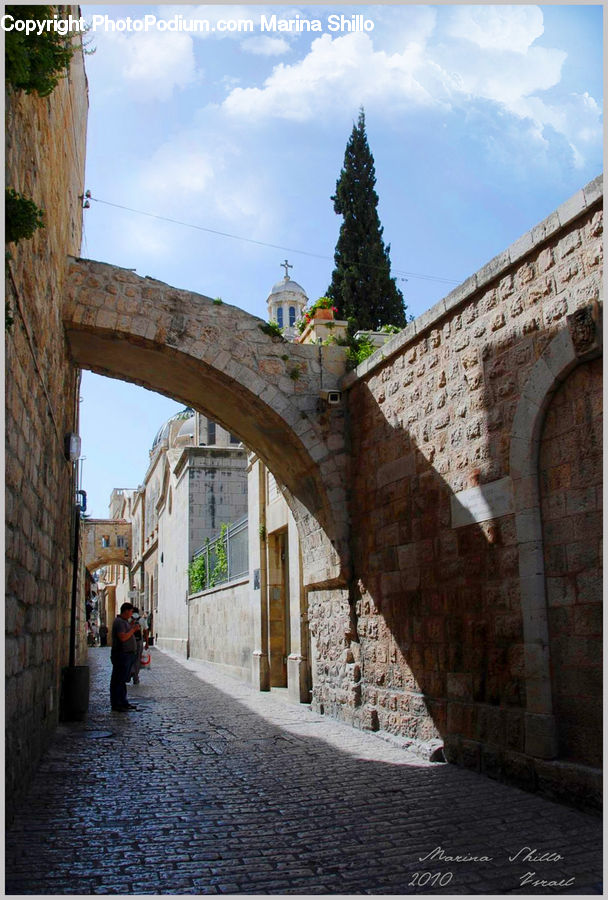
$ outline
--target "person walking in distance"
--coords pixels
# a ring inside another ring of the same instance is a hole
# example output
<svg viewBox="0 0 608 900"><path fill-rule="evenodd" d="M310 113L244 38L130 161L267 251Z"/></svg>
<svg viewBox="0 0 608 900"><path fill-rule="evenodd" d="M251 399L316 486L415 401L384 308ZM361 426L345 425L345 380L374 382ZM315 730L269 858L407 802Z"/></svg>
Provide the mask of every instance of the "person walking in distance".
<svg viewBox="0 0 608 900"><path fill-rule="evenodd" d="M141 657L143 649L143 638L141 628L142 628L141 619L138 608L134 607L132 611L132 622L139 624L140 630L135 632L136 648L132 669L130 675L132 678L134 685L140 683L139 674L141 666Z"/></svg>
<svg viewBox="0 0 608 900"><path fill-rule="evenodd" d="M145 611L140 618L139 623L142 630L142 636L144 644L144 648L148 650L149 626L149 622L147 613Z"/></svg>
<svg viewBox="0 0 608 900"><path fill-rule="evenodd" d="M112 647L111 652L112 672L110 684L110 694L112 710L121 712L136 708L127 701L127 686L137 649L135 634L140 630L139 624L130 622L131 615L134 607L129 603L123 603L120 609L120 613L114 621L112 628Z"/></svg>

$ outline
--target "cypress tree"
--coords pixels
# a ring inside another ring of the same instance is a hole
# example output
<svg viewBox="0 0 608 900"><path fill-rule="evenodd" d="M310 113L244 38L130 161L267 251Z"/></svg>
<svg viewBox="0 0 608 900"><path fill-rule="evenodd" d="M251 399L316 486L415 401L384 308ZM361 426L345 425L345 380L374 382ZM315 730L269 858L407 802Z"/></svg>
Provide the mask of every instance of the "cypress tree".
<svg viewBox="0 0 608 900"><path fill-rule="evenodd" d="M406 315L403 297L390 273L390 245L385 247L382 237L383 231L377 212L378 197L374 188L376 181L374 160L367 141L364 110L362 108L346 147L343 167L336 185L336 192L332 199L335 212L343 217L334 257L335 263L331 284L326 293L337 307L339 317L350 321L349 330L352 334L358 330L377 330L384 325L406 326Z"/></svg>

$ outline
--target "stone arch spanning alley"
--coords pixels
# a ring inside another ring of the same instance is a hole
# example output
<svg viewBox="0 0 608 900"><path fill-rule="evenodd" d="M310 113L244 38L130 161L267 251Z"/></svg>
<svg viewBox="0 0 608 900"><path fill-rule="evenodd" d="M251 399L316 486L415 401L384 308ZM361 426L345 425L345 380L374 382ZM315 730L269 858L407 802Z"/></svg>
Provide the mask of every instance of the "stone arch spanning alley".
<svg viewBox="0 0 608 900"><path fill-rule="evenodd" d="M84 542L84 564L91 573L104 566L115 565L130 567L131 563L132 535L132 527L130 522L108 519L88 519L83 522Z"/></svg>
<svg viewBox="0 0 608 900"><path fill-rule="evenodd" d="M345 587L350 571L345 483L346 463L342 406L328 406L321 396L323 391L338 390L345 363L342 348L292 344L262 331L263 321L233 306L138 275L134 271L91 260L71 258L63 317L73 361L81 368L134 383L169 396L195 408L236 435L259 456L287 490L286 497L298 525L302 546L304 583L310 587Z"/></svg>

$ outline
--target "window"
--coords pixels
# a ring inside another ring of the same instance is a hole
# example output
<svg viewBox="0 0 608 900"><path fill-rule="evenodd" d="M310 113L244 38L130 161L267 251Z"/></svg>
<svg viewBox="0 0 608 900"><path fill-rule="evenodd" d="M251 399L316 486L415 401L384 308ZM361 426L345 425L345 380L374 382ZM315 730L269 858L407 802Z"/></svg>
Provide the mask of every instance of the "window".
<svg viewBox="0 0 608 900"><path fill-rule="evenodd" d="M240 443L240 439L236 436L232 434L230 434L230 444L238 444Z"/></svg>
<svg viewBox="0 0 608 900"><path fill-rule="evenodd" d="M267 472L267 490L268 502L270 502L278 497L279 495L276 481L271 472Z"/></svg>
<svg viewBox="0 0 608 900"><path fill-rule="evenodd" d="M277 310L277 323L281 329L282 328L283 328L284 323L283 322L283 309L284 308L280 307Z"/></svg>
<svg viewBox="0 0 608 900"><path fill-rule="evenodd" d="M116 545L119 549L120 548L126 549L127 545L127 540L125 536L120 535L118 536L117 537Z"/></svg>
<svg viewBox="0 0 608 900"><path fill-rule="evenodd" d="M216 444L216 423L212 421L208 420L207 425L207 444L212 445Z"/></svg>
<svg viewBox="0 0 608 900"><path fill-rule="evenodd" d="M110 538L108 535L104 535L101 540L101 544L102 548L109 548L110 546Z"/></svg>
<svg viewBox="0 0 608 900"><path fill-rule="evenodd" d="M295 307L291 306L289 308L289 326L292 327L295 325L296 317L296 312Z"/></svg>

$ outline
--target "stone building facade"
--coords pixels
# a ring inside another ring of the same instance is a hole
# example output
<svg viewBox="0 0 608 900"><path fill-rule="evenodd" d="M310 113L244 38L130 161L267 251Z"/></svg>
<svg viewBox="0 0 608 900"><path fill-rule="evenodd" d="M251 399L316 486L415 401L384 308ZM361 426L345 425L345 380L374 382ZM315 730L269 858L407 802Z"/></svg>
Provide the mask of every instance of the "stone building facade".
<svg viewBox="0 0 608 900"><path fill-rule="evenodd" d="M296 522L274 477L254 452L249 452L247 474L248 572L224 584L191 594L188 599L189 619L190 655L208 662L262 690L284 688L293 702L309 703L311 699L312 676L306 594L303 584L301 549Z"/></svg>
<svg viewBox="0 0 608 900"><path fill-rule="evenodd" d="M235 522L246 510L246 454L238 438L211 420L187 408L164 423L153 440L149 466L139 487L131 490L113 490L109 511L115 518L115 529L125 520L133 533L132 552L128 565L113 565L103 574L103 589L107 602L107 622L111 622L123 602L128 600L150 615L151 633L156 645L184 656L189 656L191 640L187 600L189 592L188 566L194 552L208 539L214 537L221 524Z"/></svg>
<svg viewBox="0 0 608 900"><path fill-rule="evenodd" d="M351 515L356 587L353 613L356 625L348 653L357 667L352 683L353 703L332 688L319 687L316 705L364 726L384 730L423 746L442 741L448 760L558 795L575 792L590 805L600 803L598 767L601 753L601 489L600 484L602 233L602 178L592 183L437 306L409 326L345 380L350 410L352 459ZM335 624L320 610L313 629L322 641ZM346 654L338 663L348 684Z"/></svg>
<svg viewBox="0 0 608 900"><path fill-rule="evenodd" d="M62 311L69 254L79 254L81 238L86 126L88 103L82 52L76 51L69 73L47 99L7 90L5 144L6 185L31 198L44 212L45 226L30 239L6 246L11 255L6 268L5 296L13 323L6 333L6 457L5 480L6 524L6 761L6 807L9 818L58 721L62 670L68 663L76 472L65 452L65 435L78 431L78 370L72 365L62 324Z"/></svg>

